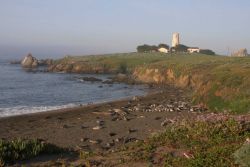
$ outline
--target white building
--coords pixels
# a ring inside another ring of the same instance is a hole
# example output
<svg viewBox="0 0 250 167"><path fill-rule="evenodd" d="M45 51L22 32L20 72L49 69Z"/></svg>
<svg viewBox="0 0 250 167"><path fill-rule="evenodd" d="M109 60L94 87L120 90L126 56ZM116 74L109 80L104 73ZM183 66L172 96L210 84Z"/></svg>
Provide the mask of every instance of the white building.
<svg viewBox="0 0 250 167"><path fill-rule="evenodd" d="M164 53L169 53L169 49L162 47L158 49L159 52Z"/></svg>
<svg viewBox="0 0 250 167"><path fill-rule="evenodd" d="M200 51L201 50L197 47L191 47L190 49L189 47L187 51L190 53L199 53Z"/></svg>
<svg viewBox="0 0 250 167"><path fill-rule="evenodd" d="M242 49L241 49L231 54L232 57L242 57L249 56L246 48Z"/></svg>

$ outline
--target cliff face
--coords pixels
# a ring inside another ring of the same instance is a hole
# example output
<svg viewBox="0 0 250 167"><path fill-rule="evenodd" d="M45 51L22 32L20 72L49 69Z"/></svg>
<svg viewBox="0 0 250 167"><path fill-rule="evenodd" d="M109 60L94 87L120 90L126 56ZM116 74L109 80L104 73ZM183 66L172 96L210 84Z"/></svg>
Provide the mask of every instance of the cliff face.
<svg viewBox="0 0 250 167"><path fill-rule="evenodd" d="M187 74L183 73L179 74L173 69L169 68L164 70L156 68L146 68L140 67L136 68L132 75L133 77L142 82L154 84L172 84L178 87L191 89L193 93L193 101L197 104L201 105L216 111L227 110L233 110L232 106L234 102L233 100L235 95L239 94L239 88L234 88L230 86L224 85L220 82L212 79L212 77L205 73L199 72L191 74Z"/></svg>
<svg viewBox="0 0 250 167"><path fill-rule="evenodd" d="M181 75L178 77L176 77L173 70L171 69L162 70L155 68L150 68L146 69L140 68L136 68L132 75L137 79L146 83L162 84L169 83L170 83L182 88L186 88L192 86L192 77L188 75Z"/></svg>

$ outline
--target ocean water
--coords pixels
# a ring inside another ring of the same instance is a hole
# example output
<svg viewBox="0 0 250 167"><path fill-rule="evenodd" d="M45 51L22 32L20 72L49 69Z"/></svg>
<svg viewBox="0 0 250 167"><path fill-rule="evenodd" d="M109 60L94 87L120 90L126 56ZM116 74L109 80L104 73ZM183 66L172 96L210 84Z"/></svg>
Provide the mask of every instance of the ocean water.
<svg viewBox="0 0 250 167"><path fill-rule="evenodd" d="M77 106L82 104L106 102L139 95L143 95L147 92L147 88L142 85L136 85L116 84L110 85L99 82L86 82L76 77L83 76L91 76L102 79L103 81L107 80L110 75L96 75L76 74L54 73L32 72L28 72L22 69L20 65L9 64L9 60L0 60L0 117L4 117L32 113L41 112Z"/></svg>

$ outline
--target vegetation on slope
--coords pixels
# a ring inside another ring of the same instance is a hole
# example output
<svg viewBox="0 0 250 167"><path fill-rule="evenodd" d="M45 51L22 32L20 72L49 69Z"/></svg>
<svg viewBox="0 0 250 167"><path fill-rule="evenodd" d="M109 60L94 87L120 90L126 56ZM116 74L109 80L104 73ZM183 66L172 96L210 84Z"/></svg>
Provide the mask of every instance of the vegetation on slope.
<svg viewBox="0 0 250 167"><path fill-rule="evenodd" d="M188 79L187 84L184 84L184 86L192 88L194 91L193 99L196 104L203 104L213 111L222 111L226 110L235 113L241 113L250 111L250 57L239 58L220 56L211 56L199 54L173 54L151 53L129 53L125 54L117 54L93 56L77 56L73 57L69 56L57 61L50 68L51 71L58 71L88 73L92 72L105 73L116 73L120 72L133 74L137 70L137 74L142 76L145 75L146 69L158 69L157 73L160 74L164 82L169 82L167 74L167 70L171 69L174 73L174 84L179 85L175 83L175 81L179 79ZM155 73L152 73L152 78L154 77Z"/></svg>
<svg viewBox="0 0 250 167"><path fill-rule="evenodd" d="M227 110L231 112L237 113L250 112L250 76L248 75L250 72L250 58L237 58L217 56L193 55L176 55L171 57L166 58L166 60L156 63L151 64L149 68L157 68L162 70L167 69L172 69L176 78L180 78L186 76L189 78L188 86L194 90L194 94L193 98L195 103L203 103L210 109L214 111L220 111Z"/></svg>
<svg viewBox="0 0 250 167"><path fill-rule="evenodd" d="M149 140L135 142L119 150L104 155L94 154L89 154L85 153L86 156L80 156L85 160L80 164L87 164L90 165L98 160L107 166L126 166L155 166L178 167L202 167L206 166L213 167L226 167L243 166L241 167L249 166L250 150L250 143L246 143L250 136L249 127L250 124L241 124L233 120L227 120L229 121L209 122L189 122L185 121L172 125L167 126L165 131L148 139Z"/></svg>
<svg viewBox="0 0 250 167"><path fill-rule="evenodd" d="M49 154L62 152L63 150L51 144L46 143L40 140L30 140L17 139L10 141L0 140L0 166L3 165L4 167L4 164L13 162L17 160L22 160L29 159L38 155L43 154Z"/></svg>
<svg viewBox="0 0 250 167"><path fill-rule="evenodd" d="M210 167L217 166L223 167L236 166L236 161L242 165L248 163L249 155L241 151L241 147L250 135L250 133L247 128L232 120L224 122L218 122L214 123L208 122L201 122L191 123L183 122L177 125L167 127L165 132L153 137L149 141L138 143L128 148L130 157L135 161L145 161L156 164L160 166L174 166L178 167L185 166L195 167L210 166ZM237 152L233 154L236 150Z"/></svg>
<svg viewBox="0 0 250 167"><path fill-rule="evenodd" d="M134 69L140 65L149 64L160 61L165 59L165 54L157 53L126 53L124 54L120 54L102 55L80 56L67 56L62 59L56 60L53 65L49 67L50 72L51 71L60 71L82 73L115 73L120 72L122 71L120 70L125 68L127 73L132 73Z"/></svg>
<svg viewBox="0 0 250 167"><path fill-rule="evenodd" d="M195 167L201 167L205 166L216 167L243 166L241 167L249 166L250 145L249 141L250 133L250 123L240 123L233 120L227 120L229 121L207 122L183 121L168 125L165 130L165 131L153 136L146 140L134 142L115 151L108 152L104 154L96 152L89 152L79 151L79 158L67 161L52 161L48 162L48 166L57 166L61 164L63 166L89 166L93 166L96 164L106 164L106 166L123 166L140 164L142 166L148 166ZM0 166L17 160L28 159L44 153L57 153L63 150L52 145L36 140L22 140L18 139L10 142L5 141L1 141L0 146Z"/></svg>

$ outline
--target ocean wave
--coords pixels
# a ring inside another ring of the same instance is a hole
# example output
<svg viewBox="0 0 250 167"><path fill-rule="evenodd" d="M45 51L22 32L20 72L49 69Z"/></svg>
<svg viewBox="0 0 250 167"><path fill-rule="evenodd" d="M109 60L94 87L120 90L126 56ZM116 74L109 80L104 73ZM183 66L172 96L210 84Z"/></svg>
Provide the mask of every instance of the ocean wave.
<svg viewBox="0 0 250 167"><path fill-rule="evenodd" d="M50 111L55 110L69 108L75 107L80 105L76 104L71 103L71 104L56 106L32 106L34 107L28 106L20 106L5 108L0 108L0 117L7 117L21 115L35 113Z"/></svg>

